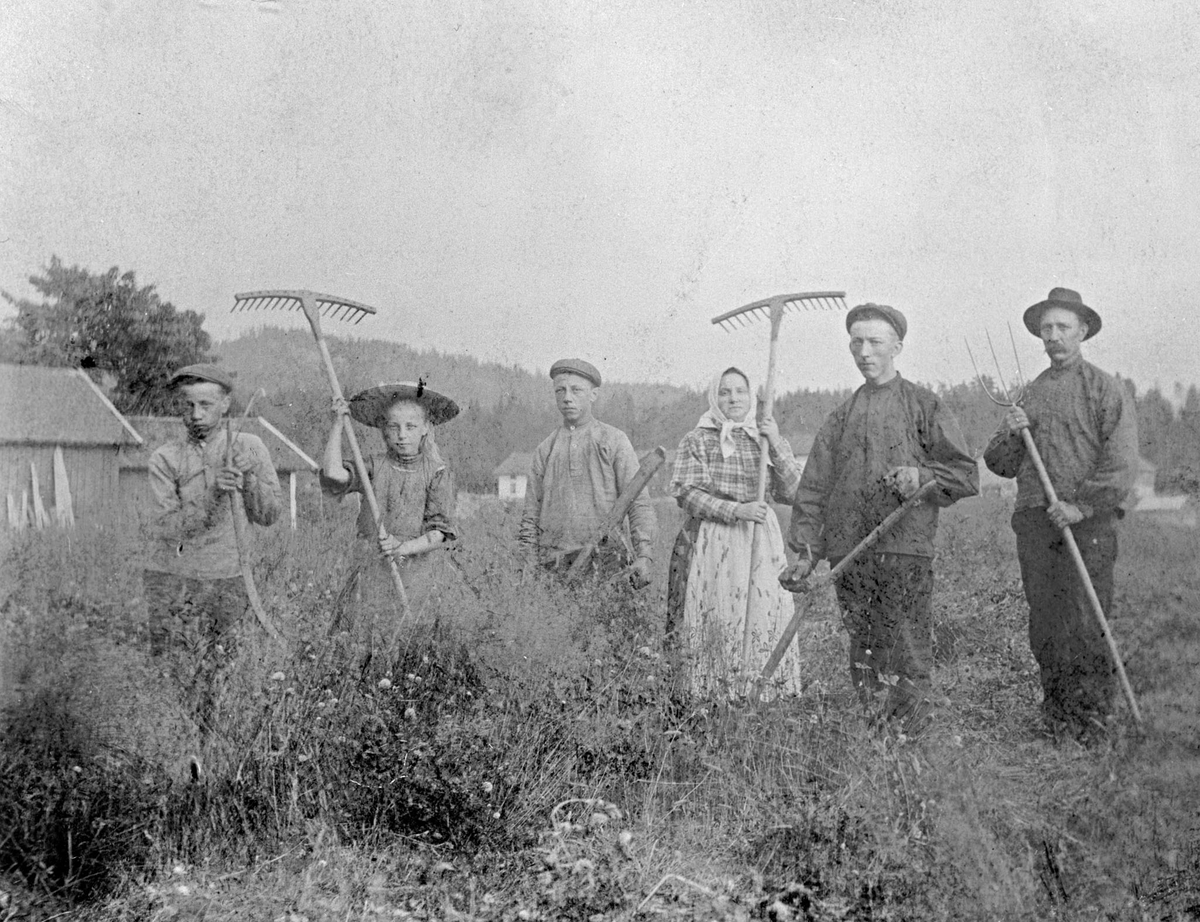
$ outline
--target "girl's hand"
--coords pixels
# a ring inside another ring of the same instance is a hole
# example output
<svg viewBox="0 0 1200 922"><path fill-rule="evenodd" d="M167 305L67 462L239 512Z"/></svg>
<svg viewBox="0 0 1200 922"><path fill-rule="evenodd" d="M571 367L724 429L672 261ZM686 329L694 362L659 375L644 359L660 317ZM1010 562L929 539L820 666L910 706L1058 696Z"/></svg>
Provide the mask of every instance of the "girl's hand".
<svg viewBox="0 0 1200 922"><path fill-rule="evenodd" d="M405 543L399 539L385 533L382 533L379 539L379 545L381 552L384 556L389 556L394 557L401 556L399 552Z"/></svg>
<svg viewBox="0 0 1200 922"><path fill-rule="evenodd" d="M739 503L736 507L734 511L735 518L741 521L748 521L760 524L765 523L769 508L767 502L764 501L760 502L755 502Z"/></svg>

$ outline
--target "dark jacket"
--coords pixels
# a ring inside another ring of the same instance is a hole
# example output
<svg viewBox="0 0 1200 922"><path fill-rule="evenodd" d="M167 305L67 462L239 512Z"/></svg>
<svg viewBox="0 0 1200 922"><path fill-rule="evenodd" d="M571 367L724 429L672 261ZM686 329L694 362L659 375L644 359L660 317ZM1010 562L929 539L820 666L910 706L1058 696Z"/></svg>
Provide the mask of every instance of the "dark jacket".
<svg viewBox="0 0 1200 922"><path fill-rule="evenodd" d="M882 479L895 466L917 466L922 484L934 479L940 486L891 528L875 546L874 552L933 557L938 508L978 493L978 466L966 450L957 422L932 392L897 376L880 387L867 382L827 418L815 440L794 501L788 545L802 555L809 546L814 559L841 558L903 501Z"/></svg>
<svg viewBox="0 0 1200 922"><path fill-rule="evenodd" d="M1086 516L1114 514L1132 487L1138 458L1137 416L1128 393L1119 380L1081 359L1067 368L1048 368L1031 383L1022 402L1030 421L1030 431L1059 499L1080 507ZM1028 456L1022 436L1001 430L992 438L983 456L988 468L1001 477L1016 477L1018 489L1016 510L1048 505L1034 465Z"/></svg>

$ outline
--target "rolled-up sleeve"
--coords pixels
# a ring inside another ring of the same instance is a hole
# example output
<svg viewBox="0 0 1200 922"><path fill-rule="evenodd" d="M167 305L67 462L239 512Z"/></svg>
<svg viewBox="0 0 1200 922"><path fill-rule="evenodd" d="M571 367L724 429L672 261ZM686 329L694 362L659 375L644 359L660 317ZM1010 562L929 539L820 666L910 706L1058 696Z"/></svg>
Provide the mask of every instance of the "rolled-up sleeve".
<svg viewBox="0 0 1200 922"><path fill-rule="evenodd" d="M454 502L450 493L450 479L445 468L439 468L429 480L426 491L425 509L423 520L423 533L434 531L441 532L447 541L456 540L457 532L452 522L450 513Z"/></svg>

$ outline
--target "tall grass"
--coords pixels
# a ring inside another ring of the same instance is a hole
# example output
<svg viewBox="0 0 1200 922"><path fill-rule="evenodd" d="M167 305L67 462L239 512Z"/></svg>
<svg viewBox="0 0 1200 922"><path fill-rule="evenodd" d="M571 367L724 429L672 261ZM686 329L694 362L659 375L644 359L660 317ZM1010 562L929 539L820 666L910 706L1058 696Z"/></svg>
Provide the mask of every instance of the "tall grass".
<svg viewBox="0 0 1200 922"><path fill-rule="evenodd" d="M393 652L364 659L328 638L347 568L352 522L340 514L295 533L278 530L264 536L256 571L261 592L287 643L276 647L246 618L238 663L222 689L217 732L202 754L207 774L196 784L186 771L199 737L147 661L134 549L105 535L29 535L6 560L5 643L17 682L5 712L0 760L0 872L22 879L27 901L56 899L76 913L131 918L165 908L217 918L305 916L595 919L652 915L683 918L941 919L1131 918L1185 904L1197 869L1195 737L1185 668L1200 639L1185 613L1200 595L1188 564L1196 537L1135 522L1126 545L1115 631L1131 652L1130 672L1167 731L1142 742L1125 733L1100 752L1052 745L1036 733L1036 670L1023 639L1024 612L1002 500L951 509L944 521L938 572L936 681L944 697L935 731L919 744L873 728L856 707L845 674L846 648L831 598L814 599L799 639L808 671L805 696L756 707L682 697L662 647L663 585L636 594L617 584L571 591L512 554L515 512L490 508L466 524L445 591ZM1158 568L1152 579L1131 562L1149 555ZM674 537L669 510L663 509L663 547ZM1165 624L1176 632L1168 645L1154 631Z"/></svg>

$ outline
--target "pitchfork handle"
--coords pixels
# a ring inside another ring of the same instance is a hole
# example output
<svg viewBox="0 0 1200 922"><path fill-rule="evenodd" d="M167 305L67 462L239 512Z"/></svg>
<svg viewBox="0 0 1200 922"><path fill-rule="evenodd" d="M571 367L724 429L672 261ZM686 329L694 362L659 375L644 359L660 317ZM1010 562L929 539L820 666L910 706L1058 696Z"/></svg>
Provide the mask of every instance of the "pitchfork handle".
<svg viewBox="0 0 1200 922"><path fill-rule="evenodd" d="M1100 628L1119 679L1122 691L1129 705L1136 724L1140 730L1143 726L1142 717L1101 604L1070 526L1065 524L1060 530L1082 583L1092 611ZM1027 427L1020 430L1028 454L1033 463L1049 505L1058 503L1057 495L1031 433Z"/></svg>

